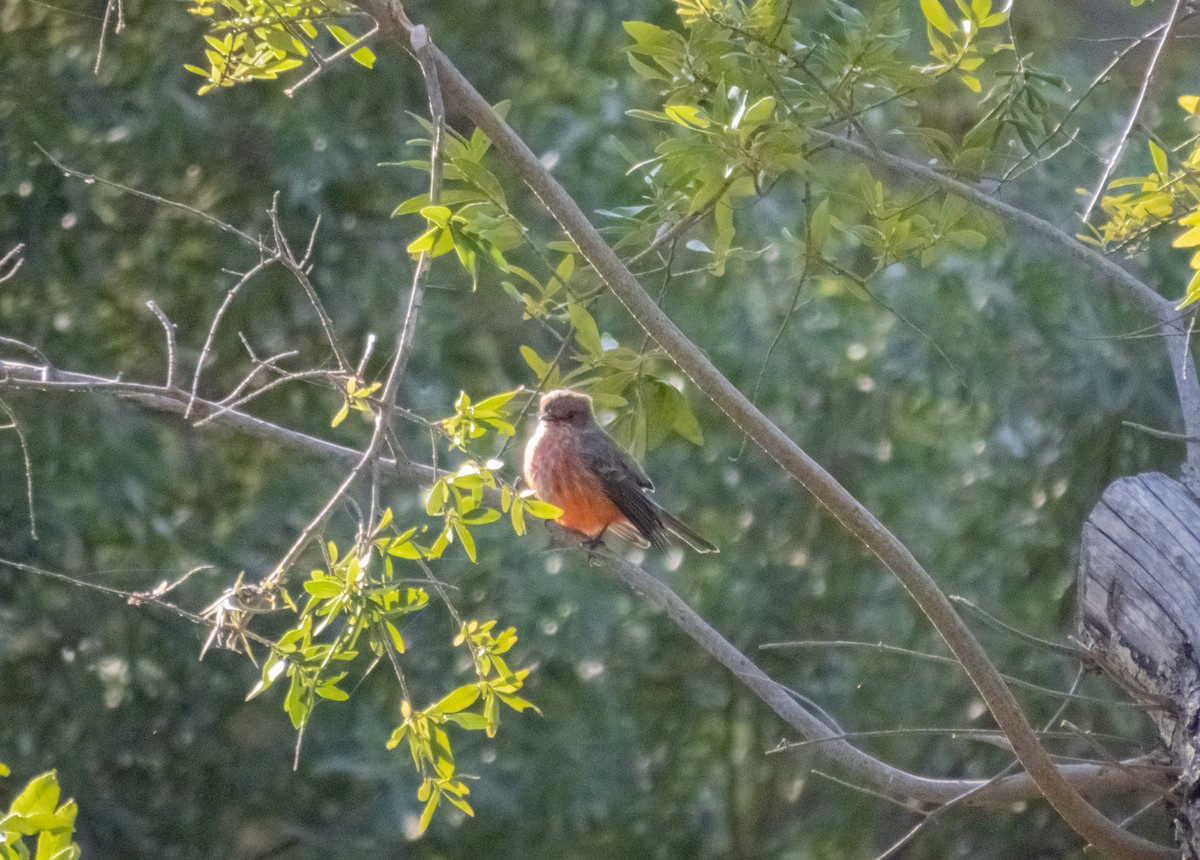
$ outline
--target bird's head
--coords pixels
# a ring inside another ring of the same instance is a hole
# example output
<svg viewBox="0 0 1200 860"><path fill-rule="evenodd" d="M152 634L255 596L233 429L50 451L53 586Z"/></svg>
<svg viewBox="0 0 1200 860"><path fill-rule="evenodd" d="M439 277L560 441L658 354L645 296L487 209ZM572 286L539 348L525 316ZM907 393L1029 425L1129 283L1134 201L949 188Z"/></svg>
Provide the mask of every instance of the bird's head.
<svg viewBox="0 0 1200 860"><path fill-rule="evenodd" d="M547 392L540 399L538 416L541 421L583 427L593 422L592 401L588 395L564 389Z"/></svg>

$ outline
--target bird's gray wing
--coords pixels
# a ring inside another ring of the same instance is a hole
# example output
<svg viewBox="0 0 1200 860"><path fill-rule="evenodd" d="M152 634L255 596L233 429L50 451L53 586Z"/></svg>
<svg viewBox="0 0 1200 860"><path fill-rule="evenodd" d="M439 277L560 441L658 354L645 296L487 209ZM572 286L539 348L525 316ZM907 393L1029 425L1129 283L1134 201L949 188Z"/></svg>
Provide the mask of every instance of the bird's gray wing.
<svg viewBox="0 0 1200 860"><path fill-rule="evenodd" d="M579 449L586 465L599 480L605 493L641 535L646 540L660 547L668 546L663 531L663 525L657 506L645 496L645 491L652 488L651 482L629 456L602 430L597 427L580 440Z"/></svg>

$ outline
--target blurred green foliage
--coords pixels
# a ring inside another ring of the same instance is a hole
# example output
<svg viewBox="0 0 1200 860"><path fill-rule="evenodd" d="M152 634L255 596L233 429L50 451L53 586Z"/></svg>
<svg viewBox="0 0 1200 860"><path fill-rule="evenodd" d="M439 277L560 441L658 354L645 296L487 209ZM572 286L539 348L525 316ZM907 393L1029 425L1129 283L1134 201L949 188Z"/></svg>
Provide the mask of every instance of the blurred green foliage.
<svg viewBox="0 0 1200 860"><path fill-rule="evenodd" d="M947 589L1042 637L1068 635L1080 524L1106 484L1118 475L1177 466L1178 446L1124 429L1121 419L1173 428L1177 410L1159 345L1127 311L1080 280L1078 269L978 212L806 146L805 128L846 110L887 146L941 159L968 177L1004 178L1006 198L1070 224L1076 186L1094 183L1101 169L1086 147L1066 147L1046 166L1056 124L1106 61L1076 28L1146 32L1156 10L1115 1L1084 19L1072 4L1034 4L966 42L935 13L991 20L991 4L708 3L668 4L474 1L409 9L492 102L510 101L508 118L627 256L648 245L661 224L701 214L685 241L637 267L669 313L741 388L896 532ZM517 448L472 428L527 427L459 396L547 384L585 385L660 485L662 500L722 546L720 556L647 558L698 611L781 682L821 704L848 732L992 725L961 672L849 645L756 650L761 643L806 640L883 641L930 652L940 647L897 583L672 371L488 148L453 114L444 212L431 209L422 167L424 93L414 64L382 45L372 71L344 62L286 98L280 90L299 76L195 94L208 21L179 5L126 0L126 23L93 73L104 2L68 6L9 0L0 10L0 253L24 241L26 266L0 289L0 333L34 343L62 368L158 381L165 371L162 328L144 304L152 298L178 326L179 362L190 373L216 308L256 254L212 226L141 199L63 176L39 146L72 167L205 210L251 234L266 233L273 192L294 245L321 215L312 281L355 356L372 332L389 344L422 240L454 239L434 267L400 402L461 442L437 496L393 484L382 501L402 523L443 516L443 536L489 472L514 480ZM0 565L0 753L20 785L51 766L79 805L75 837L86 857L690 857L872 857L916 823L913 814L814 774L825 767L811 746L767 754L789 733L664 618L591 570L581 554L544 552L537 529L520 541L502 524L476 533L469 553L448 553L440 572L465 618L500 618L520 632L523 694L543 712L454 740L457 765L472 775L469 809L445 808L416 840L436 789L451 805L463 795L411 735L485 714L447 681L479 658L442 647L450 637L494 634L457 625L436 600L404 620L405 673L429 708L405 711L383 672L368 674L350 699L310 712L297 772L292 771L295 736L275 691L244 701L261 672L227 651L196 661L207 632L161 611ZM29 441L40 536L30 538L20 447L13 433L0 434L0 556L122 590L142 590L209 563L171 596L193 610L213 602L239 573L268 573L345 473L337 467L246 436L200 429L100 396L5 394ZM328 359L319 320L285 273L268 271L236 298L217 334L201 393L223 395L252 368L239 335L261 356L297 349L292 367L318 367ZM1079 856L1078 841L1043 804L1008 810L953 810L903 851L906 858ZM362 389L296 383L254 401L253 414L348 445L366 444ZM867 750L922 774L988 776L1008 763L1002 750L945 735L899 732L860 740ZM1089 731L1117 757L1146 747L1148 725L1127 706L1075 701L1054 751L1095 757ZM1075 665L972 620L1004 672L1059 690L1072 685ZM1115 133L1140 67L1134 63L1092 93L1071 126L1084 141ZM1151 281L1186 284L1187 263L1156 234L1141 245ZM1163 92L1196 92L1193 68L1167 57ZM1034 722L1049 720L1060 699L1020 689ZM428 425L400 425L405 451L430 452ZM359 517L347 506L336 510L328 536L354 535ZM1184 115L1170 104L1162 132L1182 140ZM1110 701L1120 696L1090 676L1080 692ZM312 607L346 593L348 567L335 593L318 584ZM378 348L363 377L374 381L389 357ZM1141 806L1130 797L1105 802L1116 816ZM1163 815L1144 816L1145 832L1164 838ZM511 527L527 501L509 491Z"/></svg>

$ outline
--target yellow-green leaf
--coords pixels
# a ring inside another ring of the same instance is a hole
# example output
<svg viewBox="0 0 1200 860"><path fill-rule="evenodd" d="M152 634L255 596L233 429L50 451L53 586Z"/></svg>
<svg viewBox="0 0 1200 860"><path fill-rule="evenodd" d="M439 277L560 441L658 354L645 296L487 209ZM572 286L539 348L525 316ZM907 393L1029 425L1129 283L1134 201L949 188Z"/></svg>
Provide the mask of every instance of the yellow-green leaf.
<svg viewBox="0 0 1200 860"><path fill-rule="evenodd" d="M1149 146L1155 168L1160 177L1165 177L1168 170L1168 160L1166 152L1155 142L1151 139Z"/></svg>
<svg viewBox="0 0 1200 860"><path fill-rule="evenodd" d="M925 17L932 26L947 36L954 37L956 33L956 27L939 0L920 0L920 6Z"/></svg>

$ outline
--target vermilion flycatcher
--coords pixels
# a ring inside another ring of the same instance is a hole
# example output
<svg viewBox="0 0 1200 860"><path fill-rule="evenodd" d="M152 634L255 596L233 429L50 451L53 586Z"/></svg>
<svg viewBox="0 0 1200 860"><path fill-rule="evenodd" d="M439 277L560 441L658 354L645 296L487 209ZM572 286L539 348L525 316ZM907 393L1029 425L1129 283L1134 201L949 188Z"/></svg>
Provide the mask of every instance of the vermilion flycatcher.
<svg viewBox="0 0 1200 860"><path fill-rule="evenodd" d="M524 479L540 498L564 511L556 520L562 526L587 536L593 544L599 543L607 530L638 545L668 548L667 532L674 535L699 553L716 552L717 548L648 497L645 492L654 490L651 481L596 421L589 396L568 390L557 390L544 394L539 402L538 427L525 448Z"/></svg>

